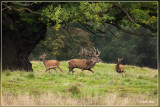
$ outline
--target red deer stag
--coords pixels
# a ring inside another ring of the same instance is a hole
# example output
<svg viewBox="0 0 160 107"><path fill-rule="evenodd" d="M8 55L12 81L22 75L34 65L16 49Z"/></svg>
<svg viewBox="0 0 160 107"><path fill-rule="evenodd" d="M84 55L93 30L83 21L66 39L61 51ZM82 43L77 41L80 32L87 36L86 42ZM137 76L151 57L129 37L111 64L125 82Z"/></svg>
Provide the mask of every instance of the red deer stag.
<svg viewBox="0 0 160 107"><path fill-rule="evenodd" d="M121 61L124 59L122 58L123 59L118 58L118 62L115 67L116 71L120 74L121 72L122 74L126 72L125 71L122 65L121 66Z"/></svg>
<svg viewBox="0 0 160 107"><path fill-rule="evenodd" d="M81 54L86 56L93 57L89 60L85 59L72 59L68 62L69 66L68 69L69 67L69 74L72 70L72 73L74 73L73 69L76 68L78 68L82 70L83 71L84 70L88 70L92 72L93 74L94 72L90 69L94 67L94 65L100 61L99 57L100 53L100 52L97 48L97 51L93 46L93 50L91 51L87 51L86 49L82 48L81 52L78 54ZM95 53L99 52L98 53L98 54Z"/></svg>
<svg viewBox="0 0 160 107"><path fill-rule="evenodd" d="M49 70L51 74L50 68L51 69L55 69L53 70L57 73L56 67L57 68L58 67L61 71L63 74L62 68L61 70L59 61L55 60L45 60L46 54L44 53L41 57L40 55L40 59L44 60L43 61L44 66L45 64L46 69L45 73L46 72Z"/></svg>

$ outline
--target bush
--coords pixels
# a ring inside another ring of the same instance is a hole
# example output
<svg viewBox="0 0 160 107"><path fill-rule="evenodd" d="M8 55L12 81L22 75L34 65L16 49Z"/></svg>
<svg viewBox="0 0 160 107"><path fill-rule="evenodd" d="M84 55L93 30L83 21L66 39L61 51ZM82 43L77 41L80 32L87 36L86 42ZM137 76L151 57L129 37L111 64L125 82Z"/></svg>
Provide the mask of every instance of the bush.
<svg viewBox="0 0 160 107"><path fill-rule="evenodd" d="M140 75L139 77L138 75L138 79L143 79L143 76Z"/></svg>
<svg viewBox="0 0 160 107"><path fill-rule="evenodd" d="M11 74L10 70L6 70L8 71L5 71L5 75L8 76L12 75Z"/></svg>
<svg viewBox="0 0 160 107"><path fill-rule="evenodd" d="M154 78L157 78L158 76L158 74L154 75Z"/></svg>
<svg viewBox="0 0 160 107"><path fill-rule="evenodd" d="M27 78L31 79L35 79L35 75L33 73L29 73L27 76Z"/></svg>
<svg viewBox="0 0 160 107"><path fill-rule="evenodd" d="M80 92L80 88L79 90L78 86L74 85L75 86L72 86L67 90L73 94L79 94Z"/></svg>
<svg viewBox="0 0 160 107"><path fill-rule="evenodd" d="M157 95L158 94L158 90L156 88L154 91L154 95Z"/></svg>

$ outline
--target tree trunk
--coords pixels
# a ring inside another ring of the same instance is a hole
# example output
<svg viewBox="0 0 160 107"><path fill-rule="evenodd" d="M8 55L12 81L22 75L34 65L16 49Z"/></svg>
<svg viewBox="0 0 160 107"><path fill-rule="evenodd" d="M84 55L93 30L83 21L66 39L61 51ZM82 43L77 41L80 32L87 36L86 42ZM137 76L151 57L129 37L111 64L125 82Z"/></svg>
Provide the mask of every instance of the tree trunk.
<svg viewBox="0 0 160 107"><path fill-rule="evenodd" d="M46 25L40 22L37 22L35 26L36 26L37 30L35 31L33 30L33 26L23 22L24 23L17 24L14 20L13 18L6 18L2 17L2 54L2 68L3 70L7 69L14 70L18 70L33 71L32 66L28 58L30 54L37 44L44 38L46 31Z"/></svg>

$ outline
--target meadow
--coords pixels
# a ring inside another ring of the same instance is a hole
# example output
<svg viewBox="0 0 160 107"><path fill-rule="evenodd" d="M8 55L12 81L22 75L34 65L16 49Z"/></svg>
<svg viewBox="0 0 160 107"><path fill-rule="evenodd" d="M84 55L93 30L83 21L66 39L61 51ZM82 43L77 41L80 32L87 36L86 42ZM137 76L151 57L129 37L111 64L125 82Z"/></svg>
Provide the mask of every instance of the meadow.
<svg viewBox="0 0 160 107"><path fill-rule="evenodd" d="M158 87L157 85L158 81L158 70L145 67L141 67L126 65L124 65L124 69L126 70L126 74L122 76L118 74L115 70L115 64L101 63L97 63L93 69L95 73L93 74L89 71L86 70L82 72L80 69L74 69L75 73L68 73L69 70L67 61L61 61L61 67L64 71L62 74L58 68L56 74L53 69L51 74L50 72L45 73L45 68L42 62L38 61L31 61L33 70L35 72L29 72L19 71L11 72L8 70L2 73L2 105L157 105Z"/></svg>

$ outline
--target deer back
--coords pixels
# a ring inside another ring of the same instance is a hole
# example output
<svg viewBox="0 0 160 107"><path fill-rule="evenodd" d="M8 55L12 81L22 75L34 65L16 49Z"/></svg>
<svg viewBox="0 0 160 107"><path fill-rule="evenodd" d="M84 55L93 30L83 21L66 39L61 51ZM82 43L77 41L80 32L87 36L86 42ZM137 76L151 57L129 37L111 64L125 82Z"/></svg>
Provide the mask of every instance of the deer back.
<svg viewBox="0 0 160 107"><path fill-rule="evenodd" d="M69 65L71 68L75 68L88 69L90 66L92 62L91 60L83 59L73 59L69 61Z"/></svg>
<svg viewBox="0 0 160 107"><path fill-rule="evenodd" d="M59 66L60 66L60 65L59 61L55 60L46 60L44 63L47 69L48 68L55 68Z"/></svg>

